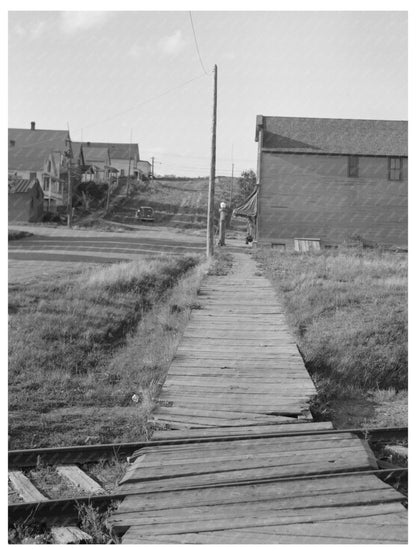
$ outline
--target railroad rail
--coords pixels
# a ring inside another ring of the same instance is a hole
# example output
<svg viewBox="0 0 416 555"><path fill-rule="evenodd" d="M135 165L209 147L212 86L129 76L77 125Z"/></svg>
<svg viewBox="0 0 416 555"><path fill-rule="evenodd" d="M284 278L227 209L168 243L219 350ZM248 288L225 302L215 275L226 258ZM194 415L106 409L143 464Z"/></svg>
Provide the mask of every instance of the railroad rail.
<svg viewBox="0 0 416 555"><path fill-rule="evenodd" d="M111 495L85 496L79 497L42 501L43 502L21 503L13 504L9 505L9 523L13 523L30 519L37 522L64 526L75 524L79 517L79 505L84 504L91 505L96 508L102 510L117 501L124 499L127 494ZM399 467L391 467L393 468L365 471L314 474L294 477L261 479L244 482L240 482L240 485L248 485L255 484L285 482L297 480L308 480L322 478L324 477L329 478L337 476L356 476L375 475L384 480L398 480L407 479L408 469ZM210 486L201 485L197 487L199 489ZM196 489L191 487L186 489ZM230 483L231 488L234 484ZM227 483L222 485L226 487Z"/></svg>
<svg viewBox="0 0 416 555"><path fill-rule="evenodd" d="M153 440L138 442L107 444L99 444L88 446L75 446L42 448L19 450L12 450L8 452L8 461L9 469L34 467L41 463L46 465L63 464L83 464L93 462L98 462L103 459L127 457L141 448L148 447L210 442L215 441L229 441L255 438L260 436L264 438L289 437L307 435L338 434L351 433L372 443L382 443L393 440L408 440L408 427L385 427L383 428L372 428L366 429L360 428L333 430L304 431L261 433L262 434L251 433L233 434L233 436L225 436L221 435L215 436L174 439L158 440Z"/></svg>
<svg viewBox="0 0 416 555"><path fill-rule="evenodd" d="M166 439L127 443L20 450L9 451L9 466L10 474L39 465L57 465L61 468L72 468L74 464L87 464L115 458L119 459L125 457L134 460L143 448L219 442L228 442L259 438L263 439L285 437L344 434L349 432L372 443L386 443L393 440L402 441L407 439L408 427L390 427L387 428L353 429L343 430L291 431L268 433L245 433L229 435L214 435L206 437L201 434L194 437L175 439ZM9 524L30 520L34 522L47 524L51 526L71 526L77 523L79 516L79 507L83 504L90 505L99 510L107 509L112 503L123 500L126 494L96 494L88 482L86 488L90 494L57 499L48 499L29 483L24 486L24 502L9 504ZM265 478L248 481L246 485L273 482L340 476L355 476L376 475L383 480L396 485L407 480L408 468L398 467L380 460L378 470L366 470L362 471L322 473L282 478ZM25 478L21 471L21 479ZM215 431L220 434L220 428ZM78 469L82 475L82 470Z"/></svg>

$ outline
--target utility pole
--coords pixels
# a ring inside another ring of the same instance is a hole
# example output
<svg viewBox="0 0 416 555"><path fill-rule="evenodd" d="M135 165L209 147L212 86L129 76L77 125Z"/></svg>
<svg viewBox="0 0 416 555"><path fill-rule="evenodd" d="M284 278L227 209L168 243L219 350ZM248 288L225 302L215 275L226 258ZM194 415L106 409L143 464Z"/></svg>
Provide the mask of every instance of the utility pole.
<svg viewBox="0 0 416 555"><path fill-rule="evenodd" d="M213 102L212 134L211 149L211 160L209 182L208 204L207 217L207 242L206 251L207 257L211 257L214 253L214 210L215 188L215 177L216 155L216 134L217 112L217 65L214 65L214 79Z"/></svg>
<svg viewBox="0 0 416 555"><path fill-rule="evenodd" d="M128 170L127 189L126 196L130 195L129 194L130 180L131 162L131 150L132 134L132 130L130 130L130 134L129 153L129 163Z"/></svg>
<svg viewBox="0 0 416 555"><path fill-rule="evenodd" d="M152 163L152 179L154 179L154 158L153 156L151 157Z"/></svg>
<svg viewBox="0 0 416 555"><path fill-rule="evenodd" d="M68 161L68 193L67 214L67 227L70 228L72 227L72 191L71 170L71 163L72 162Z"/></svg>
<svg viewBox="0 0 416 555"><path fill-rule="evenodd" d="M111 175L109 170L108 185L107 193L106 208L106 212L108 212L109 208L110 199L110 195L111 179Z"/></svg>
<svg viewBox="0 0 416 555"><path fill-rule="evenodd" d="M233 150L233 145L232 143L231 156L232 166L231 185L230 190L229 207L231 211L232 205L232 199L234 180L234 169Z"/></svg>
<svg viewBox="0 0 416 555"><path fill-rule="evenodd" d="M70 131L69 122L67 122L68 133L69 143L69 153L67 162L68 174L68 188L67 211L67 227L70 228L72 227L72 187L71 174L71 170L72 150L70 140Z"/></svg>
<svg viewBox="0 0 416 555"><path fill-rule="evenodd" d="M229 205L231 210L232 204L233 187L234 183L234 163L232 163L232 172L231 181L230 196Z"/></svg>

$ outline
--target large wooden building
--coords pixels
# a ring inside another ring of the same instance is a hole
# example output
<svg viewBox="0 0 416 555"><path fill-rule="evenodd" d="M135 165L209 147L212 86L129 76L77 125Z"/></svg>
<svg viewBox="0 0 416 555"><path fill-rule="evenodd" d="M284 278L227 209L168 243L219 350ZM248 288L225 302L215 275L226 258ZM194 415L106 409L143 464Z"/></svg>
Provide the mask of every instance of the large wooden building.
<svg viewBox="0 0 416 555"><path fill-rule="evenodd" d="M402 246L407 245L407 184L408 177L407 138L407 121L393 121L307 118L261 116L257 116L255 139L258 143L258 178L256 228L257 242L281 248L292 248L295 244L295 239L316 239L322 245L343 243L357 238L377 244Z"/></svg>

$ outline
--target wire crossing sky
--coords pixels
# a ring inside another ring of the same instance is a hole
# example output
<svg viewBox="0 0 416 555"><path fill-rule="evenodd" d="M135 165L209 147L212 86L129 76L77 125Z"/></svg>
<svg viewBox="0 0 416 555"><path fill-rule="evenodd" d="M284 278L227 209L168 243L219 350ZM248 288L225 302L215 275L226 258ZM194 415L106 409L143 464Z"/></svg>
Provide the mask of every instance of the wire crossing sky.
<svg viewBox="0 0 416 555"><path fill-rule="evenodd" d="M212 66L218 65L217 175L231 175L231 153L233 144L235 175L256 166L255 115L381 119L407 119L407 12L312 12L232 12L199 11L117 12L9 12L9 127L29 127L32 120L39 129L66 129L68 121L74 141L98 141L129 142L131 128L133 141L139 143L141 157L148 160L154 155L158 173L196 176L209 174L212 103Z"/></svg>

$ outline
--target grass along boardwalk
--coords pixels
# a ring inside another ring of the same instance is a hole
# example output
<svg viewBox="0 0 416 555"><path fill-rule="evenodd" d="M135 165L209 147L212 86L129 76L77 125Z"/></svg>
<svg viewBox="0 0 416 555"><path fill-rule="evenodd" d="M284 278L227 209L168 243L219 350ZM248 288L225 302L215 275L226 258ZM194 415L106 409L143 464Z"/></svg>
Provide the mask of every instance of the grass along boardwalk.
<svg viewBox="0 0 416 555"><path fill-rule="evenodd" d="M246 254L235 253L233 271L226 276L210 276L201 288L200 303L193 312L160 394L159 405L152 417L155 424L168 429L156 431L151 440L187 440L182 444L153 446L138 450L118 489L126 497L110 520L114 530L124 534L123 543L404 543L407 537L407 512L401 503L405 497L370 473L378 466L367 444L351 433L329 433L333 426L330 422L314 423L308 409L308 401L316 392L287 326L281 306L269 282L258 273L255 262ZM300 431L305 435L295 437L290 433Z"/></svg>

